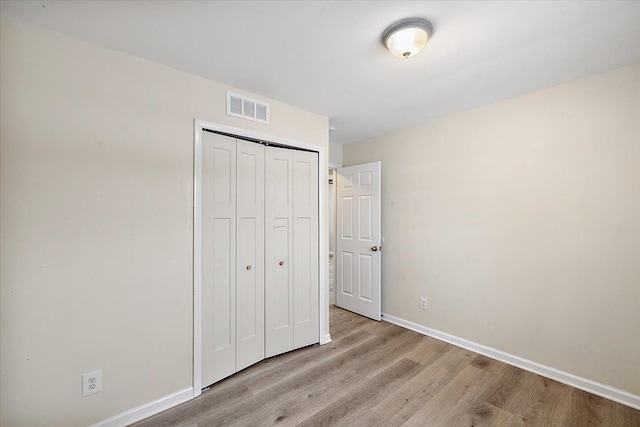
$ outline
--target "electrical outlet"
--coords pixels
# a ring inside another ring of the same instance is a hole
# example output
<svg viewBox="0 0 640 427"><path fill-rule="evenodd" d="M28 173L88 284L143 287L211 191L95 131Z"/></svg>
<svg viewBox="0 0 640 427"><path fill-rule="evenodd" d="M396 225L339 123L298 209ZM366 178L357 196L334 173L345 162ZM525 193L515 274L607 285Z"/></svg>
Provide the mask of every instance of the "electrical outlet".
<svg viewBox="0 0 640 427"><path fill-rule="evenodd" d="M425 298L421 298L420 301L420 308L423 310L427 310L428 306L427 303L427 299Z"/></svg>
<svg viewBox="0 0 640 427"><path fill-rule="evenodd" d="M96 393L101 391L102 387L102 374L101 370L96 370L96 371L84 374L83 373L82 380L82 397L92 394Z"/></svg>

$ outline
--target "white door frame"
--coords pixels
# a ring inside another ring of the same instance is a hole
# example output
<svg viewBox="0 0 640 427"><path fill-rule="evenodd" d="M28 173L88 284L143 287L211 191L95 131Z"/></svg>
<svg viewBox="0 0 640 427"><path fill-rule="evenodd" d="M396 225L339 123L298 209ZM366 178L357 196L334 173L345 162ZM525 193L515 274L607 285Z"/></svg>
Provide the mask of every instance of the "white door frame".
<svg viewBox="0 0 640 427"><path fill-rule="evenodd" d="M206 129L223 133L270 142L293 148L299 148L317 152L319 164L318 170L319 224L319 299L319 339L321 345L331 342L329 331L325 329L325 322L328 317L328 284L326 274L328 249L326 246L324 236L327 232L324 224L326 212L325 197L327 191L325 178L327 170L325 149L320 146L248 130L197 119L194 122L194 161L193 228L194 232L193 239L193 397L200 395L202 386L201 370L202 366L201 342L202 334L202 318L201 247L201 217L202 145L202 131Z"/></svg>

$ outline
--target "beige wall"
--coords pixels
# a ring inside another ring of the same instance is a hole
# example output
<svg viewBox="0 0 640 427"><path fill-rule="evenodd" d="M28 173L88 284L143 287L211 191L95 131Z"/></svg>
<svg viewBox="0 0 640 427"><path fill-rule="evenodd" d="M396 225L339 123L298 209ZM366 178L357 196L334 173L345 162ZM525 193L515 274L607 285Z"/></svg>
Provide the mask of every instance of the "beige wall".
<svg viewBox="0 0 640 427"><path fill-rule="evenodd" d="M77 426L99 421L192 385L192 235L193 119L197 118L328 147L328 119L272 100L270 126L225 116L226 86L3 17L1 21L0 117L1 253L1 426ZM103 370L103 392L82 399L80 374L97 369Z"/></svg>
<svg viewBox="0 0 640 427"><path fill-rule="evenodd" d="M638 64L454 115L372 139L343 146L344 165L382 160L383 234L386 240L383 256L383 312L640 395L640 153L640 68ZM419 297L428 297L429 311L420 310Z"/></svg>
<svg viewBox="0 0 640 427"><path fill-rule="evenodd" d="M343 158L342 153L342 144L331 142L329 145L329 163L340 165L342 165Z"/></svg>

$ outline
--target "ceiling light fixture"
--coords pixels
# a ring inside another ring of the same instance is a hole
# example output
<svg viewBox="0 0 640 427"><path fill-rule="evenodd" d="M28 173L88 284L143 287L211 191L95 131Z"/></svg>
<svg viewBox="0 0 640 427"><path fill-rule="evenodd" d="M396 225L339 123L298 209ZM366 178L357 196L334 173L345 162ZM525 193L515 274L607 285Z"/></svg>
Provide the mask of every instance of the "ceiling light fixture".
<svg viewBox="0 0 640 427"><path fill-rule="evenodd" d="M388 50L395 56L399 58L408 58L413 56L422 50L424 46L431 37L433 32L433 26L428 20L420 18L408 18L397 22L392 25L385 30L382 36L383 43Z"/></svg>

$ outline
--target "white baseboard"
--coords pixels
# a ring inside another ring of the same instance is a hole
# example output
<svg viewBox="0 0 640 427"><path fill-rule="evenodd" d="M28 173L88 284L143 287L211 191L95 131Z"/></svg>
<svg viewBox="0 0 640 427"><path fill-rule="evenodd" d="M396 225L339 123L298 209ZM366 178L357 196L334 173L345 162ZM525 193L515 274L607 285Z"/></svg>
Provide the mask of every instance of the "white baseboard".
<svg viewBox="0 0 640 427"><path fill-rule="evenodd" d="M142 405L124 412L92 425L89 427L123 427L156 414L185 402L193 398L193 388L189 387L151 402Z"/></svg>
<svg viewBox="0 0 640 427"><path fill-rule="evenodd" d="M326 333L323 338L320 342L320 345L324 345L329 343L333 341L332 340L330 334Z"/></svg>
<svg viewBox="0 0 640 427"><path fill-rule="evenodd" d="M433 329L387 314L383 313L381 319L405 328L472 351L534 373L579 389L611 400L636 409L640 409L640 397L625 391L562 371L551 367L545 366L533 361L526 359L455 336Z"/></svg>

